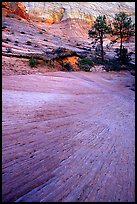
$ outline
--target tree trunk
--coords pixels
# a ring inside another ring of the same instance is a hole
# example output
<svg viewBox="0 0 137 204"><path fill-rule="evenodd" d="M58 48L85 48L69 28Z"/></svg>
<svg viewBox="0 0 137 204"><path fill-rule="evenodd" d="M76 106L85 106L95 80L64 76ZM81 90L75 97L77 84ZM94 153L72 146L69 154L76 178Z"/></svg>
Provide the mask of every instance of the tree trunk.
<svg viewBox="0 0 137 204"><path fill-rule="evenodd" d="M103 44L103 33L101 33L100 39L101 49L101 53L102 61L104 61L104 57Z"/></svg>
<svg viewBox="0 0 137 204"><path fill-rule="evenodd" d="M120 60L122 63L122 40L123 38L121 25L120 28Z"/></svg>
<svg viewBox="0 0 137 204"><path fill-rule="evenodd" d="M121 36L120 49L120 59L122 62L122 36Z"/></svg>

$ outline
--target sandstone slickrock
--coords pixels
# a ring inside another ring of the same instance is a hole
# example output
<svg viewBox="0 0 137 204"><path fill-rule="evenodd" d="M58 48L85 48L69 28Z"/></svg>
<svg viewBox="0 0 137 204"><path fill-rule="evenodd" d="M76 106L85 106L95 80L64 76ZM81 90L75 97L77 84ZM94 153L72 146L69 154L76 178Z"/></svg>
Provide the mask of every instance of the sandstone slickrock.
<svg viewBox="0 0 137 204"><path fill-rule="evenodd" d="M134 116L135 111L134 100L135 98L134 91L130 90L134 77L127 72L112 73L60 72L51 72L43 74L21 75L3 76L3 118L3 134L2 145L3 149L2 166L2 186L3 202L63 202L67 201L72 202L135 202L135 191L134 187L135 181L135 151L135 136L134 138L135 130Z"/></svg>
<svg viewBox="0 0 137 204"><path fill-rule="evenodd" d="M102 72L103 66L98 66L93 67L92 72L61 72L62 68L61 63L69 63L73 66L74 70L79 70L77 64L79 56L87 56L92 57L95 53L91 43L93 39L88 39L87 32L97 15L105 13L110 20L118 10L122 10L127 12L134 21L135 11L135 2L17 2L2 2L2 87L2 96L3 100L2 107L2 202L9 202L94 202L135 202L135 159L134 155L135 147L135 105L135 94L134 89L135 82L134 71L131 75L128 71L112 72ZM119 46L119 42L108 49L106 45L111 42L107 36L104 40L104 49L108 58L114 58L114 49ZM124 46L135 53L135 41L134 36L126 42L123 42ZM28 62L31 57L37 57L39 64L35 67L30 67ZM49 66L50 58L55 59L54 66ZM55 52L63 50L59 55Z"/></svg>

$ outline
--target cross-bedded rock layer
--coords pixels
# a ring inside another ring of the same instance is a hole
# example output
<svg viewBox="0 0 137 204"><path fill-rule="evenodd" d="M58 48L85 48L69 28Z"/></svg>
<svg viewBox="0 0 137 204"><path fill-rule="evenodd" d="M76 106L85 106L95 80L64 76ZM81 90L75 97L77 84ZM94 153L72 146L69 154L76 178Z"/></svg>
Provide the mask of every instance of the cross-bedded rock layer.
<svg viewBox="0 0 137 204"><path fill-rule="evenodd" d="M76 18L81 19L86 21L87 23L92 24L92 23L96 16L105 14L109 19L112 19L117 12L122 11L123 11L129 14L132 18L134 21L135 15L135 2L3 2L3 6L5 10L5 14L6 12L6 8L10 10L10 12L12 12L21 16L25 18L29 18L34 20L35 21L39 21L51 24L54 23L58 23L64 20L71 18L71 19Z"/></svg>

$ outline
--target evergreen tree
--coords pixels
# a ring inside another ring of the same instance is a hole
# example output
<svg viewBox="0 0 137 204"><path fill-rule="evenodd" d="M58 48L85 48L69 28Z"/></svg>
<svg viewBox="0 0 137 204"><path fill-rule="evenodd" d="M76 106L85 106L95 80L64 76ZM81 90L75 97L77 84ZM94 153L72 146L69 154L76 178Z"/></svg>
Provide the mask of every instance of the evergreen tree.
<svg viewBox="0 0 137 204"><path fill-rule="evenodd" d="M91 30L88 31L88 33L89 37L94 38L96 38L97 42L99 39L99 41L101 48L101 55L102 61L104 61L104 57L103 44L103 40L104 34L109 33L110 33L112 29L111 30L111 25L107 25L106 21L106 17L104 14L103 16L99 15L96 19L91 29Z"/></svg>
<svg viewBox="0 0 137 204"><path fill-rule="evenodd" d="M113 21L114 28L112 33L114 34L112 35L116 35L119 37L116 39L120 39L120 49L119 56L121 63L122 61L122 64L124 59L122 58L124 50L124 48L122 44L123 40L123 38L128 38L133 35L134 35L135 31L135 24L133 24L131 18L129 17L128 16L125 12L120 12L117 14L115 14L114 23Z"/></svg>

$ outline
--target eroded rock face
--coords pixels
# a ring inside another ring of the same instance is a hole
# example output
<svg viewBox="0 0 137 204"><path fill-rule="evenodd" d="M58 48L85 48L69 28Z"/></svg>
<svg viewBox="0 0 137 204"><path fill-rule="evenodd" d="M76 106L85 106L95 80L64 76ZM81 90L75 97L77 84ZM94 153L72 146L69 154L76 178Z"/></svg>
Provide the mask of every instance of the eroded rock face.
<svg viewBox="0 0 137 204"><path fill-rule="evenodd" d="M30 15L35 19L38 18L49 23L57 23L68 18L79 18L84 20L89 23L91 23L96 16L100 14L101 15L106 14L108 18L112 18L115 14L121 10L128 13L133 18L134 18L135 12L135 2L22 2L23 4L26 8L26 12Z"/></svg>
<svg viewBox="0 0 137 204"><path fill-rule="evenodd" d="M113 18L116 12L123 11L129 14L132 18L132 20L135 20L135 2L3 2L3 7L5 7L10 10L14 11L14 13L19 15L24 18L28 18L28 17L35 21L37 21L44 22L49 24L58 23L64 20L71 18L71 19L76 18L78 18L86 21L87 23L92 24L92 23L96 17L96 16L105 14L109 19Z"/></svg>
<svg viewBox="0 0 137 204"><path fill-rule="evenodd" d="M16 15L21 17L25 19L28 19L29 15L30 14L26 13L26 11L25 7L22 2L2 2L2 15L5 16L10 15L8 16Z"/></svg>

